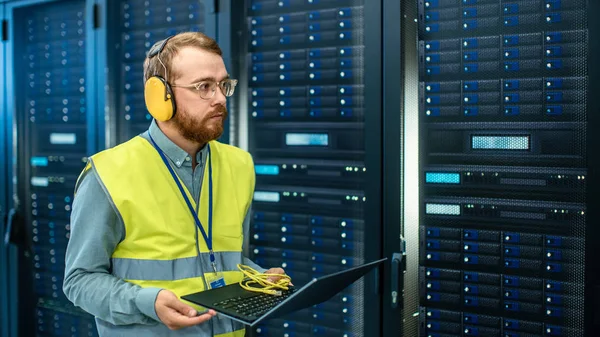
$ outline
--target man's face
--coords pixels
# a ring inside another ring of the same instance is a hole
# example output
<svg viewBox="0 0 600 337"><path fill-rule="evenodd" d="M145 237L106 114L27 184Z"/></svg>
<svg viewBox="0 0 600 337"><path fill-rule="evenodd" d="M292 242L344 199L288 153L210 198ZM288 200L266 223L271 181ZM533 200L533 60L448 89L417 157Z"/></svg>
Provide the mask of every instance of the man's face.
<svg viewBox="0 0 600 337"><path fill-rule="evenodd" d="M227 116L226 103L226 98L221 90L217 87L213 97L208 99L203 99L195 89L174 87L177 111L172 121L182 136L188 140L203 144L220 137L224 129L224 122ZM193 47L183 47L173 59L173 71L180 76L171 84L178 85L190 85L208 81L219 82L229 77L221 56Z"/></svg>

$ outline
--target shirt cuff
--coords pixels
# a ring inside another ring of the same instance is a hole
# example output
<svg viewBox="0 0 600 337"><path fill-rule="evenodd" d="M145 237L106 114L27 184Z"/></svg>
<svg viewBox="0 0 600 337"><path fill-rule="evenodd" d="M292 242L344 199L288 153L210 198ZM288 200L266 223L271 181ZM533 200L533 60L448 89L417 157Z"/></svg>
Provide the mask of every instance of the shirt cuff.
<svg viewBox="0 0 600 337"><path fill-rule="evenodd" d="M159 322L161 322L157 315L155 308L155 303L158 293L164 289L158 288L142 288L138 293L135 300L136 305L141 312L147 316Z"/></svg>

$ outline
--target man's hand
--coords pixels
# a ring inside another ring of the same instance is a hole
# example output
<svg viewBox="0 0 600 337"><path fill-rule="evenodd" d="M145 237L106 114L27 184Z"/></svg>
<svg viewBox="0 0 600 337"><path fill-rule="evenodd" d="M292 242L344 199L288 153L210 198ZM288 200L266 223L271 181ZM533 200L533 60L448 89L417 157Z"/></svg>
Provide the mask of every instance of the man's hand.
<svg viewBox="0 0 600 337"><path fill-rule="evenodd" d="M263 274L278 274L285 275L285 273L284 269L280 268L271 268L264 272L266 273ZM276 276L272 276L268 278L268 280L275 283L276 282L282 278L277 276Z"/></svg>
<svg viewBox="0 0 600 337"><path fill-rule="evenodd" d="M209 310L208 312L201 315L197 315L197 311L190 306L182 303L174 293L168 290L161 290L158 294L155 303L155 309L159 318L170 330L175 330L204 323L217 314L214 310Z"/></svg>

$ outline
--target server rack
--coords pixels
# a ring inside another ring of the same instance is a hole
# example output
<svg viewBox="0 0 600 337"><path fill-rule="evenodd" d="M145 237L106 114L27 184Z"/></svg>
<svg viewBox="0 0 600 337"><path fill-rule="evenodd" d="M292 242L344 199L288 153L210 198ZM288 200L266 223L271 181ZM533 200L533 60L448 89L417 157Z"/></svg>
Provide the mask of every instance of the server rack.
<svg viewBox="0 0 600 337"><path fill-rule="evenodd" d="M0 335L8 337L11 325L10 314L10 301L8 296L9 292L9 266L13 264L10 262L8 250L10 248L6 244L3 236L0 242L0 294L6 299L0 302ZM0 194L0 214L3 218L7 215L8 203L7 187L8 183L6 179L7 175L5 165L0 166L0 187L3 191ZM5 77L5 46L4 39L0 44L0 79ZM5 120L0 121L0 148L4 149L7 147L6 142L6 135ZM6 112L6 95L4 86L0 93L0 109ZM0 2L0 18L4 23L4 3ZM0 234L4 235L6 231L6 224L3 220L0 229ZM4 152L2 159L5 163L9 163L9 159ZM3 38L6 33L3 25L2 30Z"/></svg>
<svg viewBox="0 0 600 337"><path fill-rule="evenodd" d="M107 28L107 44L109 48L107 87L105 101L107 116L112 122L107 125L109 145L115 145L123 142L145 131L150 124L152 118L146 109L144 99L143 63L147 52L154 43L169 36L185 31L200 31L216 39L215 3L211 1L175 0L131 0L127 1L107 1L108 18L117 23Z"/></svg>
<svg viewBox="0 0 600 337"><path fill-rule="evenodd" d="M247 58L240 60L246 88L240 104L248 115L248 147L253 156L257 175L250 240L250 256L263 267L282 266L297 284L302 284L317 276L338 271L347 266L353 266L382 255L379 245L368 246L380 240L381 224L378 213L379 204L381 111L376 105L370 106L364 102L379 101L379 92L371 91L380 88L379 31L380 4L369 8L361 1L287 1L255 0L246 2L246 14L242 18L247 24L242 30L248 38L240 48ZM379 334L378 312L380 303L376 275L372 274L325 303L282 318L269 320L255 329L257 336L358 336ZM368 66L366 55L375 55ZM369 74L364 69L377 70ZM365 206L372 202L369 212ZM375 132L367 135L366 129Z"/></svg>
<svg viewBox="0 0 600 337"><path fill-rule="evenodd" d="M10 274L19 282L12 285L10 291L18 300L13 302L16 307L11 334L34 336L97 336L93 317L74 307L65 297L62 291L65 249L69 236L70 211L75 181L85 163L87 155L94 150L88 140L90 121L95 119L93 67L93 46L87 38L91 33L92 4L78 0L66 1L24 1L5 5L9 30L6 57L7 118L5 131L13 135L7 150L9 176L14 184L6 187L15 204L11 225L11 239L20 244L18 262L13 265L15 272Z"/></svg>
<svg viewBox="0 0 600 337"><path fill-rule="evenodd" d="M521 1L473 0L454 1L440 0L419 0L419 107L421 152L420 247L420 336L584 336L585 263L587 208L586 188L588 175L587 139L588 89L590 78L587 65L589 39L586 1L536 0Z"/></svg>

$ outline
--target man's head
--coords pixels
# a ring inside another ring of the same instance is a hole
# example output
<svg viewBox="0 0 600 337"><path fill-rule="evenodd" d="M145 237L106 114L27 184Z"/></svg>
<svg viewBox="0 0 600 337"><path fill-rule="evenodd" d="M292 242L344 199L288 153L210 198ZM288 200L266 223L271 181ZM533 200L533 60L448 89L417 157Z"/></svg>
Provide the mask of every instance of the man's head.
<svg viewBox="0 0 600 337"><path fill-rule="evenodd" d="M176 107L176 112L173 118L165 122L158 122L167 128L175 128L179 134L188 140L201 144L216 139L221 136L227 114L225 93L231 94L236 83L230 81L222 57L222 52L216 41L201 33L189 32L176 35L170 38L159 53L146 59L144 63L144 82L153 76L160 76L171 85Z"/></svg>

